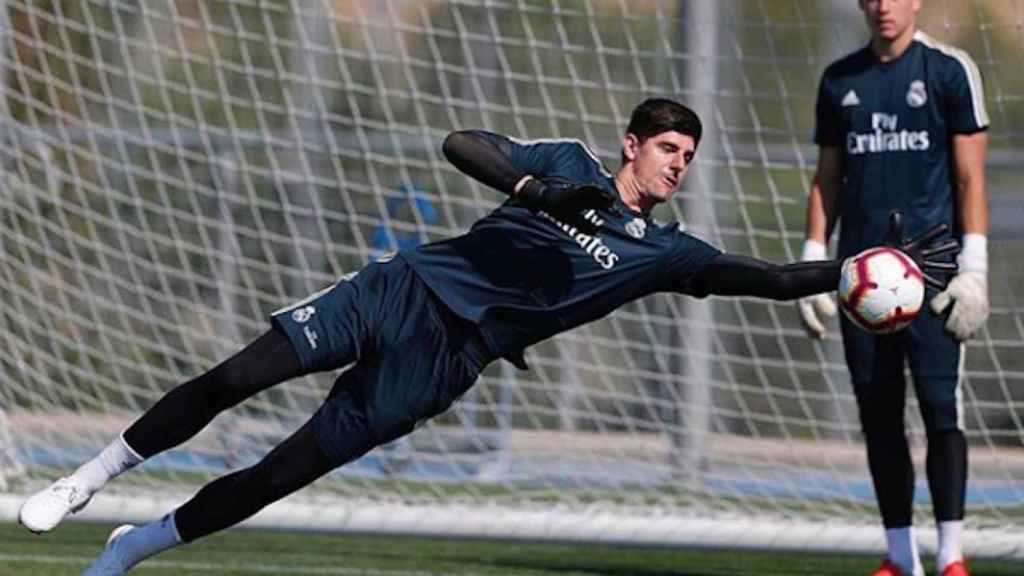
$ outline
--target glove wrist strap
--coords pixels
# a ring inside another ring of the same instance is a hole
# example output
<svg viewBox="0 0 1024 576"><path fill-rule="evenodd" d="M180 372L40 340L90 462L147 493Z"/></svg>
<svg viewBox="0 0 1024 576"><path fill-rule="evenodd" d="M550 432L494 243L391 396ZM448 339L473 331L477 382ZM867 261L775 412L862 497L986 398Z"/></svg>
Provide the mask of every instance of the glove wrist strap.
<svg viewBox="0 0 1024 576"><path fill-rule="evenodd" d="M546 187L541 181L537 180L531 176L526 176L518 183L515 198L525 207L534 212L545 208L544 192Z"/></svg>
<svg viewBox="0 0 1024 576"><path fill-rule="evenodd" d="M827 260L827 250L825 244L811 239L807 239L804 241L801 261Z"/></svg>
<svg viewBox="0 0 1024 576"><path fill-rule="evenodd" d="M520 179L515 185L513 191L514 194L518 195L529 182L535 178L531 175L527 174Z"/></svg>
<svg viewBox="0 0 1024 576"><path fill-rule="evenodd" d="M987 238L985 235L976 233L965 233L962 239L962 249L957 258L960 272L971 272L978 273L983 275L987 274L988 264Z"/></svg>

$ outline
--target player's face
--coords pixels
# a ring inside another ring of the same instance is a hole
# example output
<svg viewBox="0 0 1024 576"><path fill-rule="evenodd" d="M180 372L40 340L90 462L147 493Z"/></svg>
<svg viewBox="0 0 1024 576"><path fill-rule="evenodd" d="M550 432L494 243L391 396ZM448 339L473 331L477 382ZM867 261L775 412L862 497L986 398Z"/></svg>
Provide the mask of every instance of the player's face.
<svg viewBox="0 0 1024 576"><path fill-rule="evenodd" d="M917 14L921 5L921 0L859 0L860 6L865 16L868 25L874 38L890 41L896 40L913 28Z"/></svg>
<svg viewBox="0 0 1024 576"><path fill-rule="evenodd" d="M654 203L664 202L671 198L683 180L694 157L696 146L693 137L674 131L667 131L648 138L641 143L633 134L626 134L623 144L623 151L628 161L633 163L633 172L639 185L640 193Z"/></svg>

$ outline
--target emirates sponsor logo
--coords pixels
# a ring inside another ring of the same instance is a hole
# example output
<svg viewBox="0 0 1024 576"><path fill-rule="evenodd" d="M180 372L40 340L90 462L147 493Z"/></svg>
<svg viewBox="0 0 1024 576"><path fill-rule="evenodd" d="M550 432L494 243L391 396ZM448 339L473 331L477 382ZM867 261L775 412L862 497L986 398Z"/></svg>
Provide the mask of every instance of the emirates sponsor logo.
<svg viewBox="0 0 1024 576"><path fill-rule="evenodd" d="M621 257L605 244L599 236L584 233L574 226L564 223L552 217L546 213L541 213L553 222L567 234L604 269L612 269ZM591 223L600 228L604 223L595 210L589 210L582 215Z"/></svg>
<svg viewBox="0 0 1024 576"><path fill-rule="evenodd" d="M925 130L919 131L897 130L898 118L896 114L872 113L872 132L864 133L851 132L847 134L847 152L852 155L858 155L872 153L904 151L927 151L930 146L929 133Z"/></svg>

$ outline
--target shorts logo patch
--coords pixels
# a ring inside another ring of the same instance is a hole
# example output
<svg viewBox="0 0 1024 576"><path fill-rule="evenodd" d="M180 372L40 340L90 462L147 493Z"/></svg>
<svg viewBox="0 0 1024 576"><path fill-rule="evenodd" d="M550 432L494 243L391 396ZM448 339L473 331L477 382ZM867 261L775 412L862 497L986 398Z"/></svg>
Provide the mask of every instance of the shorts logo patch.
<svg viewBox="0 0 1024 576"><path fill-rule="evenodd" d="M309 326L305 326L303 330L304 335L305 335L311 349L317 349L318 345L318 341L319 335Z"/></svg>
<svg viewBox="0 0 1024 576"><path fill-rule="evenodd" d="M306 322L317 312L313 306L309 305L297 309L292 312L292 320L300 324Z"/></svg>

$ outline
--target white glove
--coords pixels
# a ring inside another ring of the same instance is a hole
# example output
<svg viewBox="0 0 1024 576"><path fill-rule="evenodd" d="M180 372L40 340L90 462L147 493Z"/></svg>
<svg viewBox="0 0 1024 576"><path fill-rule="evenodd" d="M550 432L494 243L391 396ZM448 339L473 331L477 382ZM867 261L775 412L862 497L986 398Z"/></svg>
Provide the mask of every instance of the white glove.
<svg viewBox="0 0 1024 576"><path fill-rule="evenodd" d="M931 302L931 308L938 315L953 305L944 328L950 332L960 341L965 341L974 335L985 323L989 315L989 309L987 279L987 241L985 236L976 234L965 234L963 240L963 248L958 258L959 272L949 283L946 289L935 296Z"/></svg>
<svg viewBox="0 0 1024 576"><path fill-rule="evenodd" d="M823 293L798 299L798 307L802 324L809 337L820 340L824 338L826 330L825 326L819 318L819 314L828 317L834 316L836 312L836 306L831 294ZM802 261L823 260L827 258L825 245L813 240L805 240L803 248Z"/></svg>

